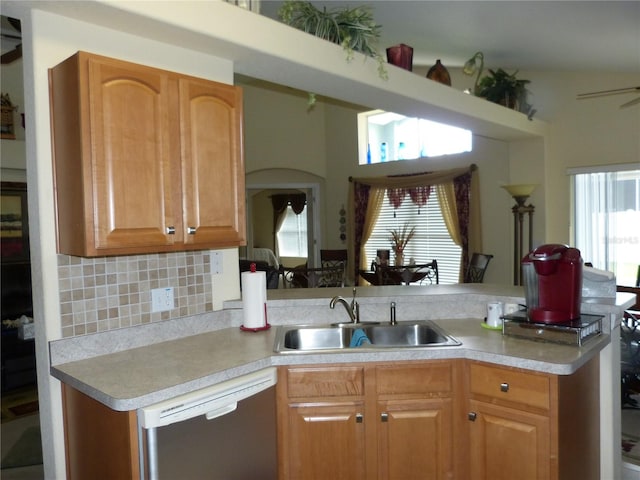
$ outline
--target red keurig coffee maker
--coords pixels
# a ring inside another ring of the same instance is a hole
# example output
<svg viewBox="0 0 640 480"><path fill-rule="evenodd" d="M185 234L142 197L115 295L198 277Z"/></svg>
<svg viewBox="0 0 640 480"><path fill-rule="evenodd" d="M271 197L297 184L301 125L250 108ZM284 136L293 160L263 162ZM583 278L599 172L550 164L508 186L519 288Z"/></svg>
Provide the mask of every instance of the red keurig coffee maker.
<svg viewBox="0 0 640 480"><path fill-rule="evenodd" d="M580 310L582 286L582 271L583 261L578 249L559 244L547 244L536 248L522 259L522 269L528 315L530 321L538 323L556 324L569 322L580 318Z"/></svg>

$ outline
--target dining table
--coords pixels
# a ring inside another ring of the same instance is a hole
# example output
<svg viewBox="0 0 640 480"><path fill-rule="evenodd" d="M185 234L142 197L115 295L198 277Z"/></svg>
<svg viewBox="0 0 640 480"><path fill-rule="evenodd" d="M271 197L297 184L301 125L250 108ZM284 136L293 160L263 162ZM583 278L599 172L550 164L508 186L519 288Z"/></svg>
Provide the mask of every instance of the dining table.
<svg viewBox="0 0 640 480"><path fill-rule="evenodd" d="M393 266L387 266L377 265L374 270L359 270L360 276L372 285L408 285L419 282L429 275L430 271L425 265Z"/></svg>

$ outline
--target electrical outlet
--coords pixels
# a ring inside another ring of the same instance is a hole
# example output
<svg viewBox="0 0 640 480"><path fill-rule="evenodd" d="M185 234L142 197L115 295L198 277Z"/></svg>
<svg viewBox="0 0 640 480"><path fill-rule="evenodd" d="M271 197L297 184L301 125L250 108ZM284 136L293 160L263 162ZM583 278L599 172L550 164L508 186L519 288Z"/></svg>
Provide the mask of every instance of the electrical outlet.
<svg viewBox="0 0 640 480"><path fill-rule="evenodd" d="M152 295L152 312L159 312L171 310L174 308L174 291L173 287L168 287L164 288L152 289L151 293Z"/></svg>
<svg viewBox="0 0 640 480"><path fill-rule="evenodd" d="M214 251L210 255L211 261L211 272L214 274L223 274L223 256L222 252Z"/></svg>

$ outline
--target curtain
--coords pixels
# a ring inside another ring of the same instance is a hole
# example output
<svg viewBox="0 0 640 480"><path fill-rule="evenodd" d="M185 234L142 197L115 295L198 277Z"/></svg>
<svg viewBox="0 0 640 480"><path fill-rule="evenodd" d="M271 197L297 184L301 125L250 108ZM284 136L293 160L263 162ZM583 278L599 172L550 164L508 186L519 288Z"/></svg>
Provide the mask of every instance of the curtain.
<svg viewBox="0 0 640 480"><path fill-rule="evenodd" d="M367 268L363 247L368 239L378 217L386 189L411 189L435 186L445 222L454 242L462 247L460 275L461 282L468 264L470 247L475 251L482 251L480 225L479 192L477 176L472 174L477 170L477 165L473 164L469 167L434 172L408 175L361 178L350 178L349 209L353 231L352 240L349 244L351 250L350 257L355 259L350 271L358 278L358 270ZM369 212L369 207L377 210Z"/></svg>
<svg viewBox="0 0 640 480"><path fill-rule="evenodd" d="M284 221L287 208L290 204L295 214L298 215L303 211L306 205L306 193L291 193L289 194L275 194L271 196L274 217L273 220L273 231L274 241L273 243L276 247L276 254L279 258L280 255L278 246L277 235Z"/></svg>
<svg viewBox="0 0 640 480"><path fill-rule="evenodd" d="M372 233L379 216L385 195L385 189L379 188L370 188L369 195L362 231L360 246L364 246L369 239ZM367 269L369 266L369 259L364 255L364 251L361 247L358 253L359 265L358 269ZM355 273L358 284L364 283L364 280L359 277L357 270Z"/></svg>

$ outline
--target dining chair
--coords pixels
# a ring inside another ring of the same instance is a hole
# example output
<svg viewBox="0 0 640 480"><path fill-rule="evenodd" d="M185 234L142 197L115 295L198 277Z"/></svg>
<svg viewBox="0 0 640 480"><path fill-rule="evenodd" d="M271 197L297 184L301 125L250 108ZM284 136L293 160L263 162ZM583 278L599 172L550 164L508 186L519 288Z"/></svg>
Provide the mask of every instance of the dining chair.
<svg viewBox="0 0 640 480"><path fill-rule="evenodd" d="M419 282L420 285L433 284L439 284L439 273L437 260L433 259L432 261L426 264L412 266L415 268L414 275L420 276L419 275L424 272L425 276L420 279Z"/></svg>
<svg viewBox="0 0 640 480"><path fill-rule="evenodd" d="M339 267L343 269L343 282L346 282L347 272L347 249L321 249L320 252L321 268L328 268Z"/></svg>
<svg viewBox="0 0 640 480"><path fill-rule="evenodd" d="M466 272L465 276L464 283L482 283L487 268L489 263L493 256L489 254L473 253Z"/></svg>

